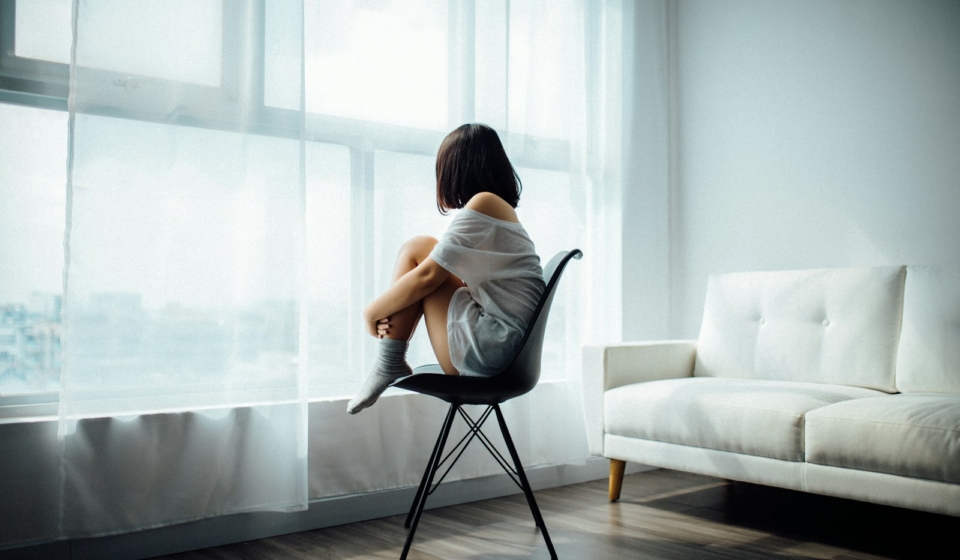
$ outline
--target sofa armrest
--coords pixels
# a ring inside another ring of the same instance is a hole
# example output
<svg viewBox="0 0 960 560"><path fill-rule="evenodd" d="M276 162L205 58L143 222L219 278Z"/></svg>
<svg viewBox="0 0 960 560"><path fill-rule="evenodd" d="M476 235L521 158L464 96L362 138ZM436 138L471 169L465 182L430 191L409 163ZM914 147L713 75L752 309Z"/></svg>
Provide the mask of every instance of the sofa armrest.
<svg viewBox="0 0 960 560"><path fill-rule="evenodd" d="M604 416L604 391L629 384L666 379L689 377L693 375L696 346L696 340L670 341L637 342L587 346L583 347L582 392L589 448L592 455L603 456Z"/></svg>

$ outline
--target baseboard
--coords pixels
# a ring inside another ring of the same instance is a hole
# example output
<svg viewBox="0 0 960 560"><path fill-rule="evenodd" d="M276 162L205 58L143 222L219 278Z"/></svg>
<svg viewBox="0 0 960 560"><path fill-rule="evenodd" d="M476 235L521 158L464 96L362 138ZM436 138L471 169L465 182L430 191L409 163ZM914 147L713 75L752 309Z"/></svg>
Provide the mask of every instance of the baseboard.
<svg viewBox="0 0 960 560"><path fill-rule="evenodd" d="M44 542L0 551L0 560L136 560L350 523L406 513L414 497L415 487L352 495L311 501L307 511L294 513L260 512L222 516L155 529L105 537ZM426 509L431 509L516 494L521 492L505 474L444 483L430 497ZM593 458L582 465L556 465L528 469L527 475L532 487L538 490L605 478L609 475L607 459ZM627 467L627 473L643 472L654 467L630 463Z"/></svg>

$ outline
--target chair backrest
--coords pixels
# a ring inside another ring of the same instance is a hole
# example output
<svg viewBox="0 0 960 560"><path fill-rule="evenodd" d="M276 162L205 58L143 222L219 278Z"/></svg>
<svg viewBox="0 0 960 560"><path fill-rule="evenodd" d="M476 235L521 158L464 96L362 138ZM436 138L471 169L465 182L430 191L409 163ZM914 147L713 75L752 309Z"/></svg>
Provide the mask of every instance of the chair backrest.
<svg viewBox="0 0 960 560"><path fill-rule="evenodd" d="M537 385L541 371L541 356L546 326L556 287L567 263L572 259L580 259L583 255L579 248L566 252L560 252L551 259L544 268L543 277L546 285L543 293L514 358L502 371L491 378L509 392L509 399L530 391Z"/></svg>

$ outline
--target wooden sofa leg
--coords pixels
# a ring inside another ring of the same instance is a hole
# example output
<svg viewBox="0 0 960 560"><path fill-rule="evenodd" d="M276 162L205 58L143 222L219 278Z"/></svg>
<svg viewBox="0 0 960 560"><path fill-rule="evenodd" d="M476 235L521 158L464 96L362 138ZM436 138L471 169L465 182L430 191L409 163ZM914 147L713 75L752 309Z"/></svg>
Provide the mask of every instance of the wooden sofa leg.
<svg viewBox="0 0 960 560"><path fill-rule="evenodd" d="M621 460L614 459L610 459L609 495L609 498L611 502L619 500L621 492L622 485L626 462Z"/></svg>

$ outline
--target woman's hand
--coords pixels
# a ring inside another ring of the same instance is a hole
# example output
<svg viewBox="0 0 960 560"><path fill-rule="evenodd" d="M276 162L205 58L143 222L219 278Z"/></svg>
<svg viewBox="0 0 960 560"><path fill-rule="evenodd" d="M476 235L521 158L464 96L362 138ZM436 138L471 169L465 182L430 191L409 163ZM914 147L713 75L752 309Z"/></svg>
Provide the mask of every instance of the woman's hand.
<svg viewBox="0 0 960 560"><path fill-rule="evenodd" d="M364 323L369 334L380 339L384 338L389 332L390 325L389 317L385 318L372 318L366 309L364 312Z"/></svg>
<svg viewBox="0 0 960 560"><path fill-rule="evenodd" d="M391 325L388 318L383 318L376 322L376 326L378 338L382 339L386 337L387 334L389 334L389 329Z"/></svg>

